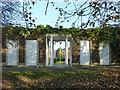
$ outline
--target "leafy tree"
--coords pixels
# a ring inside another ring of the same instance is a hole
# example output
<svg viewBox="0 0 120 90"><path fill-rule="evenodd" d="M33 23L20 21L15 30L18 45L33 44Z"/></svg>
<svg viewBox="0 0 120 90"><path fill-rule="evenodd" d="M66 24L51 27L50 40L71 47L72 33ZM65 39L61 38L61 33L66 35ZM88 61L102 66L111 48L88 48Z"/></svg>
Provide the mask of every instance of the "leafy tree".
<svg viewBox="0 0 120 90"><path fill-rule="evenodd" d="M66 21L67 22L72 23L72 25L73 26L78 25L79 28L84 28L88 27L88 25L93 27L98 26L103 27L110 24L110 22L115 22L119 20L119 13L120 15L119 6L118 8L116 4L119 2L105 1L99 1L99 0L95 2L94 2L87 0L84 2L78 2L80 3L72 2L65 2L68 4L64 7L62 8L60 7L59 9L59 6L55 6L55 3L53 2L50 3L55 7L55 9L59 11L60 15L57 20L56 25L57 26ZM88 17L87 20L87 22L83 21L83 18L85 18ZM69 7L72 7L69 5L73 5L75 7L70 9ZM72 18L74 18L74 21L72 22L71 21Z"/></svg>
<svg viewBox="0 0 120 90"><path fill-rule="evenodd" d="M59 47L56 51L56 56L59 57L60 57L60 55L62 51L61 47L60 49Z"/></svg>
<svg viewBox="0 0 120 90"><path fill-rule="evenodd" d="M36 19L32 18L32 13L31 10L33 5L34 7L35 3L34 1L26 1L28 2L23 2L23 14L26 25L26 27L30 27L34 26L35 28L35 20Z"/></svg>

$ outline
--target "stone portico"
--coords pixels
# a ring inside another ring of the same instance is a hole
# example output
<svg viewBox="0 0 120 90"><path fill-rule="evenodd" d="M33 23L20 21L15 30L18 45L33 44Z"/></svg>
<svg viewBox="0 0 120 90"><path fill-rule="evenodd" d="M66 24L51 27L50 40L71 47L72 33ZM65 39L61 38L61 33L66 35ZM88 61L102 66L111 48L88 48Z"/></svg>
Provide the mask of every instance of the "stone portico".
<svg viewBox="0 0 120 90"><path fill-rule="evenodd" d="M54 57L53 59L54 51L54 43L52 42L57 41L65 41L65 66L68 66L68 64L71 66L72 66L72 44L71 35L66 35L60 34L62 35L56 34L47 34L46 37L46 66L53 66L54 64ZM68 62L68 41L70 41L70 61ZM48 48L49 44L50 44L50 51L49 50ZM50 54L51 55L47 54L50 52ZM49 60L50 57L50 62ZM48 42L50 41L50 43Z"/></svg>
<svg viewBox="0 0 120 90"><path fill-rule="evenodd" d="M42 37L38 38L29 38L21 40L16 40L12 39L12 38L7 41L9 41L13 44L14 45L12 45L7 42L2 45L3 46L5 47L6 45L6 50L3 54L3 62L5 62L7 66L8 65L20 65L22 60L22 64L29 66L35 66L39 64L39 63L43 63L47 66L55 66L54 61L54 56L53 58L54 52L54 41L64 41L65 43L65 65L63 66L72 66L74 62L75 63L79 63L79 65L91 65L95 63L97 63L100 65L110 65L111 62L110 57L110 48L109 44L97 44L96 42L87 40L81 40L78 38L77 37L73 38L72 35L56 34L46 34L44 35L39 35ZM70 43L70 55L68 58L68 40ZM105 47L105 48L102 47L106 46ZM49 47L50 49L47 48ZM67 59L69 58L70 60Z"/></svg>

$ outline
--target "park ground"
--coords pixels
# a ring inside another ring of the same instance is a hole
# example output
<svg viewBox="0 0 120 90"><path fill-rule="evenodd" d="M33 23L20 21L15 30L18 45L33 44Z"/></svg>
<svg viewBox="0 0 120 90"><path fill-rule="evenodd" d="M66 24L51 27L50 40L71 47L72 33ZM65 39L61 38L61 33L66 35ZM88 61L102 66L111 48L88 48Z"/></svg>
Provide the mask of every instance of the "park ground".
<svg viewBox="0 0 120 90"><path fill-rule="evenodd" d="M3 67L2 70L2 88L5 89L12 88L16 89L18 88L25 89L23 88L34 89L46 88L48 89L65 88L69 89L72 88L76 89L81 88L109 88L120 89L120 66L88 66L72 67L68 66L70 67L61 66L55 67L20 67L17 66L13 67Z"/></svg>

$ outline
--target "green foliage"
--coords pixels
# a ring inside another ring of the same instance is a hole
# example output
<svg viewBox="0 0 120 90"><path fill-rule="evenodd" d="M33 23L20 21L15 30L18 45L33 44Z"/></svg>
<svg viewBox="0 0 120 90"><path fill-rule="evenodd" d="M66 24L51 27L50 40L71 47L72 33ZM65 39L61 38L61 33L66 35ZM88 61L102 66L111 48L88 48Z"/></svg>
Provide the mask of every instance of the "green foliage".
<svg viewBox="0 0 120 90"><path fill-rule="evenodd" d="M113 47L117 47L117 50L120 46L120 43L119 45L120 39L120 28L116 27L111 27L113 28L108 27L100 28L93 28L83 29L79 29L74 27L70 28L64 28L61 26L58 28L53 28L49 25L48 24L45 28L43 25L38 25L37 28L33 28L17 27L9 27L7 26L2 28L3 32L3 37L8 38L14 37L15 38L19 39L21 37L27 38L29 36L30 38L30 36L34 37L33 36L37 38L41 35L40 34L54 33L61 34L71 34L73 38L75 37L79 37L79 39L83 39L94 40L101 42L108 42L109 40L110 45L111 43Z"/></svg>
<svg viewBox="0 0 120 90"><path fill-rule="evenodd" d="M62 60L60 61L65 61L65 57L57 57L55 58L54 59L54 63L55 63L61 60L60 59Z"/></svg>
<svg viewBox="0 0 120 90"><path fill-rule="evenodd" d="M111 27L101 28L95 28L83 29L73 28L75 27L70 28L66 29L68 28L64 28L61 26L58 28L52 28L52 27L48 25L45 27L42 25L38 25L37 28L31 28L31 29L23 27L9 27L7 26L2 28L3 30L4 35L8 33L9 35L9 33L14 35L18 35L21 36L19 35L26 37L32 34L35 36L39 35L40 34L54 33L63 34L72 34L74 36L78 37L82 39L85 37L86 37L91 40L96 39L94 40L104 41L102 40L107 41L105 40L112 42L110 41L114 41L116 39L120 39L119 36L120 38L119 32L120 34L120 28L116 27L110 28Z"/></svg>
<svg viewBox="0 0 120 90"><path fill-rule="evenodd" d="M59 47L56 51L56 53L57 55L62 52L62 49L60 48Z"/></svg>
<svg viewBox="0 0 120 90"><path fill-rule="evenodd" d="M65 64L65 61L58 61L54 64Z"/></svg>

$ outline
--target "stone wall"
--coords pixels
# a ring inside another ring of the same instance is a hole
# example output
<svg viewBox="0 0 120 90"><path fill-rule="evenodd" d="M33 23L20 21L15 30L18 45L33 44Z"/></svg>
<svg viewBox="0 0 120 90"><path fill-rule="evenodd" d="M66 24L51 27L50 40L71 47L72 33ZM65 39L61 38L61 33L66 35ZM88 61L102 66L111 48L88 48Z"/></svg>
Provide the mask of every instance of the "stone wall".
<svg viewBox="0 0 120 90"><path fill-rule="evenodd" d="M46 38L44 34L43 36L39 38L38 43L39 41L39 63L45 63L46 59Z"/></svg>
<svg viewBox="0 0 120 90"><path fill-rule="evenodd" d="M19 62L25 62L25 39L20 39L19 42Z"/></svg>
<svg viewBox="0 0 120 90"><path fill-rule="evenodd" d="M79 63L80 61L80 40L77 38L72 38L72 62L75 63Z"/></svg>
<svg viewBox="0 0 120 90"><path fill-rule="evenodd" d="M26 40L38 40L38 57L39 61L37 62L41 63L45 63L46 54L44 53L46 53L45 49L46 51L46 47L45 44L46 46L45 39L46 38L45 35L40 35L40 37L36 39L37 38L30 38L28 37L27 39L21 38L17 41L20 41L18 42L19 50L19 58L18 56L19 60L18 63L25 63L25 49L26 45L25 47L26 43ZM2 42L3 40L2 45L2 62L6 62L6 54L7 50L6 41L9 40L15 40L11 38L12 39L3 38Z"/></svg>
<svg viewBox="0 0 120 90"><path fill-rule="evenodd" d="M7 47L6 46L5 39L2 38L2 62L6 62L6 51Z"/></svg>
<svg viewBox="0 0 120 90"><path fill-rule="evenodd" d="M99 56L99 45L98 41L92 41L91 45L92 43L91 52L91 63L99 63L99 59L100 61Z"/></svg>
<svg viewBox="0 0 120 90"><path fill-rule="evenodd" d="M78 62L76 63L80 62L80 39L78 38L72 38L72 56L73 62ZM91 56L90 54L91 60L91 62L90 60L91 64L95 63L99 63L99 45L97 41L90 41L90 43L91 47L90 45L91 49L90 47L91 52Z"/></svg>
<svg viewBox="0 0 120 90"><path fill-rule="evenodd" d="M46 39L45 35L39 35L41 36L37 38L38 42L38 57L39 61L37 62L41 63L45 63L46 59ZM80 39L76 37L77 38L72 38L72 63L79 63L80 61ZM90 46L91 44L91 64L94 63L99 63L99 43L96 41L91 41ZM19 47L19 63L25 63L25 40L30 39L28 40L33 40L33 38L29 38L25 39L21 38L20 40L19 38L19 45L18 43ZM5 62L6 62L6 53L7 47L6 49L6 44L5 42L7 42L3 39L4 42L2 43L2 49L3 47L2 54L2 61ZM37 39L35 38L34 38L35 40Z"/></svg>

